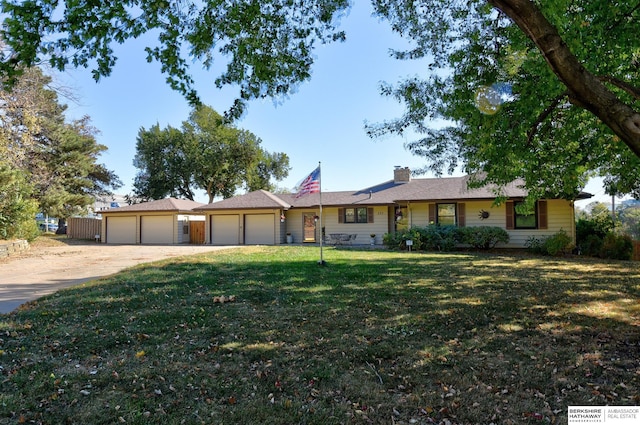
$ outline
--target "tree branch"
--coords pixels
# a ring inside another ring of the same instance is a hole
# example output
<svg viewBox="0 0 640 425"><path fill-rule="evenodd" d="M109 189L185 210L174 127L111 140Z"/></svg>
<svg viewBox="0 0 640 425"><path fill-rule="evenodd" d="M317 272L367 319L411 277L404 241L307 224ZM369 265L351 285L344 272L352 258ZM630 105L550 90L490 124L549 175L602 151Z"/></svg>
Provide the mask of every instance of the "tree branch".
<svg viewBox="0 0 640 425"><path fill-rule="evenodd" d="M599 76L600 81L607 82L623 90L635 98L640 100L640 88L634 86L626 82L613 77L607 76Z"/></svg>
<svg viewBox="0 0 640 425"><path fill-rule="evenodd" d="M631 17L636 11L640 9L640 2L638 2L633 8L626 13L622 15L622 17L612 24L608 29L610 31L614 29L617 26L625 19L627 19Z"/></svg>
<svg viewBox="0 0 640 425"><path fill-rule="evenodd" d="M551 114L555 110L562 100L568 96L568 92L565 92L560 95L556 96L546 108L538 116L536 120L527 134L527 146L532 146L533 137L536 135L538 130L540 126Z"/></svg>
<svg viewBox="0 0 640 425"><path fill-rule="evenodd" d="M512 19L517 26L532 40L542 54L551 69L559 79L568 88L570 102L591 112L613 131L632 151L640 159L640 113L622 101L611 91L594 75L587 70L570 50L559 34L557 30L546 18L532 0L487 0L489 4L500 10Z"/></svg>

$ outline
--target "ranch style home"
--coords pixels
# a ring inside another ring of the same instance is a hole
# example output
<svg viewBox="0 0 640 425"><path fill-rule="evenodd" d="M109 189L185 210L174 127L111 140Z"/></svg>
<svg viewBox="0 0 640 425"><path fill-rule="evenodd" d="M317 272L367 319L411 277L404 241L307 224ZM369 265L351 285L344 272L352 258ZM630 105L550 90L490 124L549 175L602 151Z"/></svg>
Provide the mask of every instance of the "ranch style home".
<svg viewBox="0 0 640 425"><path fill-rule="evenodd" d="M287 243L319 243L322 236L324 243L371 244L382 244L383 235L418 226L422 227L432 224L463 226L494 226L506 229L511 241L502 247L524 248L528 237L547 237L563 229L575 241L574 201L561 199L542 199L537 201L535 210L524 214L518 206L528 193L515 182L502 191L508 200L498 206L493 204L497 195L489 188L467 189L468 177L413 179L409 169L396 167L393 180L358 191L325 192L309 194L298 198L289 194L276 194L260 190L194 208L193 213L205 214L205 243L217 245L248 245L252 244L275 245ZM581 192L576 199L589 199L592 195ZM318 219L322 202L322 219Z"/></svg>

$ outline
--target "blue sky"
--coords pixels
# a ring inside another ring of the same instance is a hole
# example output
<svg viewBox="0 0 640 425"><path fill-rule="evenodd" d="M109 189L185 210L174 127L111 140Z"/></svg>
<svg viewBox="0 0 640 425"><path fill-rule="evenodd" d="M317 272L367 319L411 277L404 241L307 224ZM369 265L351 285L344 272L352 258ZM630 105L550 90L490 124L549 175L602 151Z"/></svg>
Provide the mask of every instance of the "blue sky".
<svg viewBox="0 0 640 425"><path fill-rule="evenodd" d="M424 160L409 153L403 145L407 140L400 137L388 137L381 140L371 140L364 131L364 122L377 122L398 117L402 112L402 106L393 100L380 96L378 88L381 81L394 83L407 76L424 75L427 71L424 61L399 61L389 57L389 49L406 47L406 42L391 32L388 24L372 16L370 2L355 2L351 12L341 20L341 27L347 32L347 41L318 47L310 81L300 85L296 92L276 106L272 100L253 101L237 126L250 131L261 139L263 148L271 152L285 152L290 158L291 171L288 178L276 184L280 187L291 188L322 162L322 191L357 190L391 179L394 166L422 168ZM125 185L116 192L123 194L130 193L137 170L132 163L135 153L136 136L141 127L148 128L157 123L162 127L169 125L177 127L188 118L191 108L182 96L168 87L158 64L146 62L144 48L149 43L142 39L129 41L115 49L118 60L112 75L96 83L87 69L70 70L59 76L60 81L74 90L79 99L78 103L69 102L68 117L75 118L88 114L99 131L98 141L109 148L100 160L118 175ZM217 67L206 73L195 63L192 69L202 101L220 112L228 109L236 95L233 88L217 90L212 82L221 72ZM591 193L603 195L602 189L596 181L585 189ZM206 202L205 192L198 192L198 201Z"/></svg>

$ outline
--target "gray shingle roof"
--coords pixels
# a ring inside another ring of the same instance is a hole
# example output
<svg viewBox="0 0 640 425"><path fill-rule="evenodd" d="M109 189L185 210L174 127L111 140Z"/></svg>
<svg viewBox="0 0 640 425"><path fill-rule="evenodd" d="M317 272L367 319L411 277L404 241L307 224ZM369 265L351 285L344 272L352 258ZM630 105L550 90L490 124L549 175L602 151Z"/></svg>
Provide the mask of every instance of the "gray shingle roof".
<svg viewBox="0 0 640 425"><path fill-rule="evenodd" d="M116 213L139 212L163 212L186 213L190 213L195 208L202 206L203 204L195 201L171 198L164 198L166 199L157 200L115 208L111 208L107 210L101 211L101 213Z"/></svg>
<svg viewBox="0 0 640 425"><path fill-rule="evenodd" d="M499 190L493 185L475 189L468 189L469 176L457 177L418 179L413 179L409 182L397 183L392 180L371 187L356 191L323 192L305 195L297 199L294 194L275 194L262 190L253 192L216 202L197 208L198 211L214 210L250 209L265 208L306 208L317 207L320 203L320 195L324 206L354 206L393 205L400 202L471 200L492 200L499 196L504 196L510 198L524 198L528 193L523 187L523 181L516 181ZM590 197L591 195L582 192L582 196Z"/></svg>
<svg viewBox="0 0 640 425"><path fill-rule="evenodd" d="M196 208L197 211L222 209L226 210L233 209L245 209L268 208L288 209L292 206L281 197L264 190L258 190L246 194L229 198L206 205L201 206Z"/></svg>

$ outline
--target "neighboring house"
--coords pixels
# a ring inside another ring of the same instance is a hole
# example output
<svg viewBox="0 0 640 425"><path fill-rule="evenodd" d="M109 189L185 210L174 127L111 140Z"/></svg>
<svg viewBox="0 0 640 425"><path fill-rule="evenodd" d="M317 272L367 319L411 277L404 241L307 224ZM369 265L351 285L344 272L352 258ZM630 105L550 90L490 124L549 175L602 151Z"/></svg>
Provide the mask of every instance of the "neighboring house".
<svg viewBox="0 0 640 425"><path fill-rule="evenodd" d="M89 207L89 212L87 216L93 218L99 218L102 211L114 208L122 207L128 205L126 197L124 195L114 194L95 198L93 206Z"/></svg>
<svg viewBox="0 0 640 425"><path fill-rule="evenodd" d="M101 240L105 243L124 244L167 244L204 243L204 214L192 211L194 208L202 206L202 203L186 200L168 198L160 200L111 208L100 211L102 218Z"/></svg>
<svg viewBox="0 0 640 425"><path fill-rule="evenodd" d="M375 244L381 244L383 235L413 227L434 224L464 226L493 226L505 228L511 237L507 247L524 247L528 237L547 237L563 229L575 241L574 201L558 199L539 199L534 210L525 215L518 206L527 195L526 191L515 183L503 189L502 195L508 199L500 205L493 205L497 194L490 188L468 189L469 176L461 177L425 179L412 179L408 168L397 168L394 172L394 179L360 191L326 192L311 194L297 198L293 195L278 195L262 190L197 207L193 210L206 214L205 243L217 245L253 244L277 245L285 243L289 233L295 243L303 242L316 243L324 236L329 243L332 235L355 235L354 244L370 244L370 234L375 234ZM581 193L577 199L591 198L591 194ZM320 219L320 200L322 200L322 218ZM318 228L321 221L323 230Z"/></svg>

